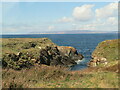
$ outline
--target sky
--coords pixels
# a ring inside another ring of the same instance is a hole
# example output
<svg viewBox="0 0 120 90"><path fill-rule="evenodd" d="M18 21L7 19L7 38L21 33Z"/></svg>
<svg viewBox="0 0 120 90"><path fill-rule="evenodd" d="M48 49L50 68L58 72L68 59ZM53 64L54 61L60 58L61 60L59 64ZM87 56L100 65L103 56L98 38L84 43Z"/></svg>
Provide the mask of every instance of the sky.
<svg viewBox="0 0 120 90"><path fill-rule="evenodd" d="M62 31L79 30L83 30L102 31L117 31L118 29L118 4L114 2L2 2L2 6L0 3L0 8L2 8L2 16L0 16L0 19L2 19L2 22L0 22L0 25L2 25L2 34L26 34L40 32L40 33L48 31Z"/></svg>

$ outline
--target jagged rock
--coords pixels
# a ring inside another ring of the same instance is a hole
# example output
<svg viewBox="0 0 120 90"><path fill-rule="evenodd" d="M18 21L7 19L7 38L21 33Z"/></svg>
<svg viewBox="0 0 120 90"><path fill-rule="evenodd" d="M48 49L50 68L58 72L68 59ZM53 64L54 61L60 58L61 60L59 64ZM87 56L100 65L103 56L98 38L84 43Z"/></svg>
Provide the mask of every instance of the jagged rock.
<svg viewBox="0 0 120 90"><path fill-rule="evenodd" d="M64 55L69 56L73 54L78 54L76 49L72 47L62 46L57 46L57 47L61 54L62 53Z"/></svg>
<svg viewBox="0 0 120 90"><path fill-rule="evenodd" d="M76 49L72 47L62 46L57 46L57 47L61 54L66 56L70 57L75 60L81 60L83 57L83 55L79 54L78 53Z"/></svg>
<svg viewBox="0 0 120 90"><path fill-rule="evenodd" d="M76 64L75 60L78 60L83 58L84 57L80 54L78 54L76 49L72 47L66 47L62 46L52 47L47 46L45 49L41 50L40 55L40 60L41 64L52 65L56 65L54 66L59 65L67 65L65 66Z"/></svg>

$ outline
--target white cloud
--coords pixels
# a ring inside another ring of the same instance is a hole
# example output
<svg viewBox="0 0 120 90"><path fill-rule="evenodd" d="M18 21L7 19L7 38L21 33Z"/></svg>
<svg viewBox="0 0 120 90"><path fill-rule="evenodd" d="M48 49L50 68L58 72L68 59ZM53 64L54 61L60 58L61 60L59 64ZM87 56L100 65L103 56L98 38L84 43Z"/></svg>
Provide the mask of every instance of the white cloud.
<svg viewBox="0 0 120 90"><path fill-rule="evenodd" d="M73 15L76 21L77 20L82 21L86 21L85 23L83 22L78 22L75 26L74 24L74 28L76 28L78 30L88 30L103 31L111 31L118 30L118 19L117 15L118 5L117 3L110 3L106 5L103 7L99 8L98 7L95 11L96 18L93 18L94 14L94 10L93 12L92 7L95 5L84 5L80 7L76 7L74 10ZM91 19L91 20L89 23L88 20L89 20Z"/></svg>
<svg viewBox="0 0 120 90"><path fill-rule="evenodd" d="M64 17L60 19L59 18L58 22L72 22L74 20L72 18Z"/></svg>
<svg viewBox="0 0 120 90"><path fill-rule="evenodd" d="M117 31L118 29L118 21L116 17L110 17L107 19L101 20L97 21L97 20L87 24L79 25L78 24L77 29L82 30L89 30L102 31Z"/></svg>
<svg viewBox="0 0 120 90"><path fill-rule="evenodd" d="M94 5L82 5L84 6L76 7L74 8L73 12L73 16L76 20L83 21L87 21L93 18L94 16L94 12L92 11L92 7L94 7Z"/></svg>
<svg viewBox="0 0 120 90"><path fill-rule="evenodd" d="M52 30L56 27L53 26L48 26L48 30Z"/></svg>
<svg viewBox="0 0 120 90"><path fill-rule="evenodd" d="M115 17L109 17L106 22L108 24L113 25L117 25L118 23L118 19Z"/></svg>
<svg viewBox="0 0 120 90"><path fill-rule="evenodd" d="M14 25L16 24L4 24L2 28L2 33L4 34L8 33L6 34L15 33L30 33L34 32L32 33L40 32L40 33L45 31L48 30L48 26L46 24L45 26L43 25L44 26L40 25L33 25L29 24L31 25L27 24L23 25L25 24L16 25L18 24Z"/></svg>
<svg viewBox="0 0 120 90"><path fill-rule="evenodd" d="M20 0L0 0L3 2L20 2Z"/></svg>
<svg viewBox="0 0 120 90"><path fill-rule="evenodd" d="M98 18L103 18L112 17L116 15L117 15L118 5L118 3L111 3L101 8L95 10L96 16Z"/></svg>
<svg viewBox="0 0 120 90"><path fill-rule="evenodd" d="M16 28L10 27L2 27L2 33L4 34L9 32L10 33L16 33L18 30Z"/></svg>

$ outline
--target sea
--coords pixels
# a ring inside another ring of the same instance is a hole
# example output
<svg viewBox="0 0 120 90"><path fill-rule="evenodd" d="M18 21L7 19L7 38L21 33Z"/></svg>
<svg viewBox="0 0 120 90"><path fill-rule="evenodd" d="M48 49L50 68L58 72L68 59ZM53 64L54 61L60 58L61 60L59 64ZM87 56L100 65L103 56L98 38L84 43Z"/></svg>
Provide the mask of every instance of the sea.
<svg viewBox="0 0 120 90"><path fill-rule="evenodd" d="M77 61L77 65L75 65L69 68L69 70L76 71L74 70L79 70L87 68L87 63L90 61L92 52L94 51L97 45L101 42L105 40L118 39L118 34L116 33L106 33L102 34L25 34L21 35L23 34L19 35L4 35L0 36L2 38L48 38L52 40L53 42L60 46L71 46L77 49L78 52L80 53L84 56L83 60L79 60Z"/></svg>

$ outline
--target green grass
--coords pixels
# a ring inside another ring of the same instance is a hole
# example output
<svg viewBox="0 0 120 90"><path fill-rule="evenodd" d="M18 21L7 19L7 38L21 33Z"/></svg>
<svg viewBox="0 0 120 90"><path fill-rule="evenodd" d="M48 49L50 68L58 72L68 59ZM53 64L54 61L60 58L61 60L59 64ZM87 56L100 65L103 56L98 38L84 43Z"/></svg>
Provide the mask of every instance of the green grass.
<svg viewBox="0 0 120 90"><path fill-rule="evenodd" d="M2 51L3 55L5 53L17 53L23 50L25 50L29 51L30 48L31 50L31 48L35 50L39 49L39 47L43 47L42 48L49 45L52 45L50 46L55 45L50 39L46 38L13 38L11 39L6 38L2 39Z"/></svg>
<svg viewBox="0 0 120 90"><path fill-rule="evenodd" d="M112 61L119 60L119 53L118 53L120 50L118 47L120 43L120 39L117 39L113 40L107 40L100 43L98 45L92 54L92 56L100 57L104 57L105 58L109 61Z"/></svg>
<svg viewBox="0 0 120 90"><path fill-rule="evenodd" d="M64 68L54 67L42 65L43 66L40 66L25 70L26 69L19 71L11 70L11 69L7 71L5 68L3 71L3 82L2 80L3 87L10 87L12 85L14 87L32 88L118 88L118 83L119 83L118 79L119 77L118 73L105 70L100 70L96 72L96 70L94 70L92 71L88 69L87 71L66 71L66 69Z"/></svg>

